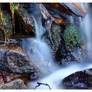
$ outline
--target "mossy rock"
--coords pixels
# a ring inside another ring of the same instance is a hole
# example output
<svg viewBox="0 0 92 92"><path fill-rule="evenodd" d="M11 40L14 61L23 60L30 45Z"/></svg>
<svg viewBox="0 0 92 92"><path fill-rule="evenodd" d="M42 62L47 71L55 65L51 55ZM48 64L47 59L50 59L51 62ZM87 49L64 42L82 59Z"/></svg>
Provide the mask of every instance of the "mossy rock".
<svg viewBox="0 0 92 92"><path fill-rule="evenodd" d="M66 49L68 50L72 50L76 48L81 46L81 38L79 33L78 30L75 25L71 24L69 25L68 25L64 31L63 36L65 43Z"/></svg>
<svg viewBox="0 0 92 92"><path fill-rule="evenodd" d="M55 52L57 51L61 43L61 32L62 28L58 25L53 24L55 25L52 26L52 34L53 46L52 47Z"/></svg>

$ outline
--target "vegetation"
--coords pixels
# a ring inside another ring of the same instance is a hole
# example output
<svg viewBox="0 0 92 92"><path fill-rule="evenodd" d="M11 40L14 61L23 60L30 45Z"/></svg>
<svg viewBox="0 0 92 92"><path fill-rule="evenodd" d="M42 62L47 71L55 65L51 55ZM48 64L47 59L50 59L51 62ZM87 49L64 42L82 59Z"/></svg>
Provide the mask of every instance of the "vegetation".
<svg viewBox="0 0 92 92"><path fill-rule="evenodd" d="M81 39L77 28L75 28L77 27L72 24L71 24L69 25L68 25L64 31L63 36L65 43L65 47L66 45L67 50L76 48L81 46Z"/></svg>

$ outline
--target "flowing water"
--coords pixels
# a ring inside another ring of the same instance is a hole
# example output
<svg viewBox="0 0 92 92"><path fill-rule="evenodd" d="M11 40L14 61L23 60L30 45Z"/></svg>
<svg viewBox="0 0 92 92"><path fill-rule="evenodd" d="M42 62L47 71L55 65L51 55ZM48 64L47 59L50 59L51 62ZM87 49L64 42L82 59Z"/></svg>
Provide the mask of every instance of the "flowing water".
<svg viewBox="0 0 92 92"><path fill-rule="evenodd" d="M44 35L45 30L40 20L42 19L39 16L39 22L34 16L33 20L34 19L35 28L36 32L35 30L36 36L33 38L28 38L23 40L24 48L30 58L30 61L36 65L40 70L41 72L45 74L44 77L35 81L30 82L28 83L28 87L33 89L37 86L37 82L44 83L44 84L48 84L49 86L46 85L42 85L36 88L37 89L49 89L49 87L50 86L51 89L63 89L63 87L61 83L64 78L69 75L77 71L83 70L85 69L92 68L91 59L89 59L85 57L84 56L81 60L82 63L72 63L67 66L64 67L60 66L62 67L57 66L54 62L54 58L53 58L51 49L50 48L47 44L42 38L43 33ZM91 35L91 23L92 25L90 18L90 11L88 11L88 7L87 4L79 4L82 6L86 9L88 13L86 14L85 18L80 20L80 29L86 34L87 40L87 49L89 54L90 52L90 56L92 51L91 44L92 46ZM71 22L74 22L73 17L70 18Z"/></svg>
<svg viewBox="0 0 92 92"><path fill-rule="evenodd" d="M48 45L47 45L43 39L41 39L41 37L43 34L45 29L42 27L41 22L37 23L34 17L33 16L35 26L35 30L36 36L35 38L28 38L22 42L25 42L23 43L28 45L25 45L24 46L25 51L26 50L31 62L39 68L42 73L47 74L51 73L53 69L54 71L56 68L56 64L55 66L53 61L54 61L53 55L52 57L52 52ZM40 19L39 20L40 22Z"/></svg>
<svg viewBox="0 0 92 92"><path fill-rule="evenodd" d="M84 9L88 10L86 11L86 15L80 22L80 26L85 33L86 35L86 42L88 53L89 56L92 57L91 55L92 51L92 47L91 49L92 45L92 21L91 16L92 14L91 9L89 5L85 3L83 5L82 3L80 4Z"/></svg>

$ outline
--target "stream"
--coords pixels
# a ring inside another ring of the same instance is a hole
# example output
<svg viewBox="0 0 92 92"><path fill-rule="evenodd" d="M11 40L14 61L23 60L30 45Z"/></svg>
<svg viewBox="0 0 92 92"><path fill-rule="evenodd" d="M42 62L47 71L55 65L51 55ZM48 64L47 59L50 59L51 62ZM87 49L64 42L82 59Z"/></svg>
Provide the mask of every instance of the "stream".
<svg viewBox="0 0 92 92"><path fill-rule="evenodd" d="M29 38L23 39L24 50L26 51L29 57L31 62L36 65L37 65L37 66L40 70L42 74L42 77L37 80L29 82L28 85L29 88L34 89L35 89L35 86L37 86L37 82L41 83L48 84L47 86L45 85L41 85L36 88L36 89L64 89L62 84L62 80L69 75L78 71L84 70L85 69L92 68L92 62L91 64L92 58L91 54L92 52L92 47L91 49L92 43L92 39L91 41L92 35L92 25L91 27L92 22L91 17L92 13L90 8L89 8L87 4L83 3L84 4L80 4L83 8L87 10L87 14L86 15L83 19L79 18L80 24L79 22L79 27L86 36L87 39L86 46L88 57L86 56L82 57L82 60L81 58L80 63L76 62L69 64L68 65L63 67L61 65L61 67L59 66L55 63L54 62L55 60L52 54L51 48L49 46L44 40L43 38L42 40L42 37L46 30L45 29L42 24L40 20L41 20L41 17L37 18L34 15L33 18L35 26L35 31L36 29L35 34L37 35L33 38ZM72 17L71 22L74 23L75 21L72 16L71 19ZM39 23L38 21L39 19ZM50 88L49 87L50 85Z"/></svg>

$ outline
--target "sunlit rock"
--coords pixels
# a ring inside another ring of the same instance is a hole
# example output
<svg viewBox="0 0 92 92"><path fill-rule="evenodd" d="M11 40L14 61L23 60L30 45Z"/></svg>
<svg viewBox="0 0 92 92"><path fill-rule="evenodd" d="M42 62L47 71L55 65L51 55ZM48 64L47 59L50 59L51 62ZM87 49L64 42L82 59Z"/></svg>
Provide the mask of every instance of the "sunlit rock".
<svg viewBox="0 0 92 92"><path fill-rule="evenodd" d="M25 52L21 48L16 45L9 45L5 47L1 47L0 50L0 55L1 53L0 60L0 72L6 74L4 75L9 76L11 73L15 75L16 74L23 76L25 76L29 78L30 76L31 79L35 79L38 78L38 74L36 68L29 59Z"/></svg>

